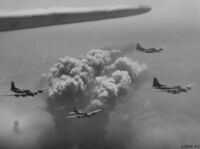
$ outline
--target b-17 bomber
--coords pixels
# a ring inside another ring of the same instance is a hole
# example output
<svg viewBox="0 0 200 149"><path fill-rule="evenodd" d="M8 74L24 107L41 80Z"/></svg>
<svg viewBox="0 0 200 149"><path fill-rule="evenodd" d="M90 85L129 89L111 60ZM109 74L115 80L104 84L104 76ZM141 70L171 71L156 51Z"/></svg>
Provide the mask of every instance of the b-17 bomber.
<svg viewBox="0 0 200 149"><path fill-rule="evenodd" d="M183 87L179 85L173 86L168 86L160 83L157 78L154 78L153 81L153 88L158 89L162 91L167 92L173 94L179 94L183 92L186 93L190 90L191 90L194 85L195 84L186 85L188 86Z"/></svg>
<svg viewBox="0 0 200 149"><path fill-rule="evenodd" d="M158 53L164 50L162 49L164 48L155 49L157 48L146 48L142 47L138 42L136 45L136 50L139 51L146 53L156 53L157 52Z"/></svg>
<svg viewBox="0 0 200 149"><path fill-rule="evenodd" d="M70 112L68 113L72 115L67 116L67 118L80 118L78 119L83 118L90 118L96 114L97 113L101 111L101 109L99 109L89 112L87 112L83 110L78 110L75 106L72 112Z"/></svg>
<svg viewBox="0 0 200 149"><path fill-rule="evenodd" d="M10 91L14 93L13 94L9 94L3 95L1 96L8 96L21 97L25 97L29 96L33 97L44 92L44 91L48 89L49 88L45 88L34 91L27 89L20 89L16 87L14 81L11 81L11 84Z"/></svg>

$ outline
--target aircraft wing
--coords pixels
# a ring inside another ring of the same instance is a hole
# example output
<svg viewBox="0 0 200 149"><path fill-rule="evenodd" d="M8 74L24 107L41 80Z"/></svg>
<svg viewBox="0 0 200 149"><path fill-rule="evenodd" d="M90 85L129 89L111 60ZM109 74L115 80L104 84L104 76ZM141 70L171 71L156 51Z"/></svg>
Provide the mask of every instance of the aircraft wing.
<svg viewBox="0 0 200 149"><path fill-rule="evenodd" d="M78 110L78 114L79 112L80 114L84 112L83 110ZM70 112L68 113L70 114L76 114L76 112L72 111Z"/></svg>
<svg viewBox="0 0 200 149"><path fill-rule="evenodd" d="M69 112L69 114L77 114L74 112Z"/></svg>
<svg viewBox="0 0 200 149"><path fill-rule="evenodd" d="M79 115L75 115L71 116L67 116L66 118L77 118L78 116Z"/></svg>
<svg viewBox="0 0 200 149"><path fill-rule="evenodd" d="M73 115L71 116L70 116L65 117L69 119L72 118L77 118L80 117L78 118L82 117L86 117L83 115Z"/></svg>
<svg viewBox="0 0 200 149"><path fill-rule="evenodd" d="M112 7L88 8L57 8L41 9L14 11L13 12L9 11L10 12L1 11L0 16L0 32L7 31L15 30L32 28L48 26L64 24L66 24L84 22L102 20L116 18L124 17L142 14L147 12L151 10L151 8L147 6L140 6L136 7L126 6L120 6L116 7L110 6Z"/></svg>
<svg viewBox="0 0 200 149"><path fill-rule="evenodd" d="M173 89L157 89L158 92L173 92L175 90Z"/></svg>
<svg viewBox="0 0 200 149"><path fill-rule="evenodd" d="M101 111L101 109L99 109L94 111L93 111L88 114L90 114L97 113Z"/></svg>

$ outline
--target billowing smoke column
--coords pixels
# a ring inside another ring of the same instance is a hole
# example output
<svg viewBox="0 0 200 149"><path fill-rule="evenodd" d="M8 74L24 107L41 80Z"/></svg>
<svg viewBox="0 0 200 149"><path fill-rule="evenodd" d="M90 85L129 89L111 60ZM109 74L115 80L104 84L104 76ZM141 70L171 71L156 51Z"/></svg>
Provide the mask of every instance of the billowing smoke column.
<svg viewBox="0 0 200 149"><path fill-rule="evenodd" d="M56 64L51 68L50 73L46 75L47 78L50 85L48 101L48 107L55 120L55 125L57 133L56 140L53 146L51 143L51 148L77 148L81 149L96 148L94 149L103 148L110 148L109 143L106 141L105 136L107 132L106 127L109 121L109 113L114 110L117 105L126 101L128 96L133 93L138 84L138 80L146 70L146 66L126 57L118 57L123 53L119 50L106 51L98 49L95 49L88 52L88 54L79 58L66 57L60 58ZM87 111L95 110L99 108L103 110L90 119L82 119L78 120L74 119L67 119L66 117L69 111L72 111L74 106Z"/></svg>

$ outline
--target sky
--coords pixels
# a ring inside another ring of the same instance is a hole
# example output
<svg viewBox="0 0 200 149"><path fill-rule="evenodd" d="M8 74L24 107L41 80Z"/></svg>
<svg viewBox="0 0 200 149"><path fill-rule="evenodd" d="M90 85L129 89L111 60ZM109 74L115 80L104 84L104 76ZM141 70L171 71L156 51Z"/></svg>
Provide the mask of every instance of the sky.
<svg viewBox="0 0 200 149"><path fill-rule="evenodd" d="M142 15L119 19L57 26L51 27L0 33L0 88L4 94L9 88L10 80L14 80L19 87L30 88L35 89L39 87L43 87L48 84L41 81L42 74L48 74L50 70L60 57L68 56L73 57L78 59L81 55L86 55L88 51L95 48L122 49L126 49L126 47L133 47L138 41L145 47L164 47L163 53L148 55L128 48L127 55L125 51L125 56L137 61L141 64L146 64L147 70L147 76L144 82L134 95L127 95L131 100L127 102L117 105L114 110L109 111L108 119L100 115L97 120L101 119L105 122L106 132L106 140L110 146L118 146L113 143L123 139L120 136L127 138L126 146L123 148L130 148L134 147L143 148L179 148L183 144L198 144L200 141L199 101L200 93L199 95L200 84L199 77L200 73L199 48L200 30L199 32L200 20L200 2L196 0L112 0L108 1L104 0L99 1L95 0L39 0L0 0L0 11L15 11L21 9L48 8L49 7L71 7L119 5L136 5L141 4L148 5L153 8L149 13ZM0 124L1 128L4 132L0 139L10 135L11 140L15 137L12 133L13 122L19 119L19 127L28 135L22 135L22 140L29 137L26 142L37 142L39 133L47 130L48 133L55 130L56 123L55 118L51 111L46 110L48 98L41 96L34 98L20 99L16 100L12 97L0 97L1 119ZM172 95L155 91L151 87L152 79L156 75L160 81L166 84L173 85L179 84L183 85L195 83L195 87L188 94ZM78 128L79 122L75 122L74 128ZM82 148L75 144L71 148ZM94 126L90 123L90 127Z"/></svg>

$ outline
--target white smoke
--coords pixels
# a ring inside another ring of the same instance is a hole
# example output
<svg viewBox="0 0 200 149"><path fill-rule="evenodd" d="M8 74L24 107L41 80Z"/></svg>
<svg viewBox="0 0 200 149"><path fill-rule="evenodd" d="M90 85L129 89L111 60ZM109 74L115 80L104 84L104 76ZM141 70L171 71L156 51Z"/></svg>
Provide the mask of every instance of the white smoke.
<svg viewBox="0 0 200 149"><path fill-rule="evenodd" d="M118 50L106 51L98 49L89 51L86 55L78 59L69 57L60 58L57 64L52 67L48 76L50 76L50 83L52 85L49 91L49 98L53 97L60 96L64 95L68 93L73 94L77 94L81 93L84 94L88 93L92 96L91 103L94 100L100 100L97 102L103 102L99 105L104 105L103 101L104 102L109 99L114 97L118 97L127 93L131 87L134 87L136 81L142 73L146 70L146 66L130 59L126 57L116 57L121 52Z"/></svg>
<svg viewBox="0 0 200 149"><path fill-rule="evenodd" d="M109 122L109 113L115 109L116 105L126 102L134 93L137 88L138 81L145 72L146 70L146 65L138 63L138 62L127 57L120 57L124 53L119 50L112 50L108 51L97 49L95 49L88 52L86 55L79 58L74 58L67 56L59 59L57 63L52 67L49 74L45 74L50 85L48 102L50 112L54 115L56 129L58 134L61 138L68 138L68 143L64 144L69 147L78 146L78 148L106 148L109 146L106 142L106 126ZM94 118L89 120L83 125L82 121L74 123L70 120L65 118L68 112L72 110L74 106L88 111L97 109L98 108L103 109ZM64 106L66 107L61 110L56 110L59 109ZM91 140L92 143L87 142Z"/></svg>

